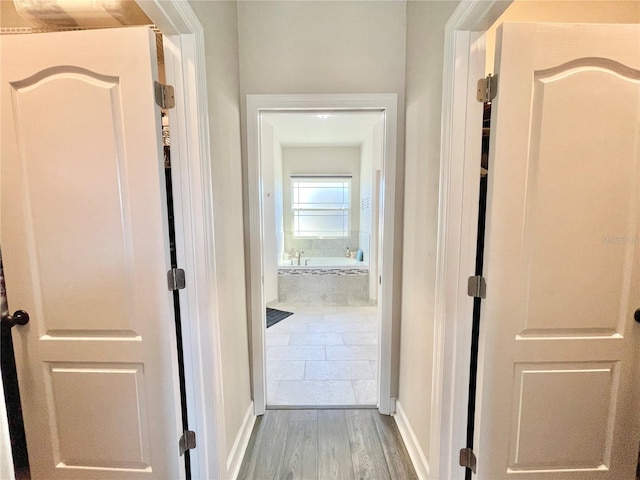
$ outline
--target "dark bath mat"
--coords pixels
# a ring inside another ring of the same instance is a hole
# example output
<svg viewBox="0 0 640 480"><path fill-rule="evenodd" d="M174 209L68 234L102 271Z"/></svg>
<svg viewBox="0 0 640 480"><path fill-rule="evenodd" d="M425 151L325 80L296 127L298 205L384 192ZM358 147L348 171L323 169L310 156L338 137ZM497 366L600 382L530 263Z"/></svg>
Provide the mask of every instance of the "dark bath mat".
<svg viewBox="0 0 640 480"><path fill-rule="evenodd" d="M284 311L266 307L266 318L267 328L271 327L277 323L293 314L292 312Z"/></svg>

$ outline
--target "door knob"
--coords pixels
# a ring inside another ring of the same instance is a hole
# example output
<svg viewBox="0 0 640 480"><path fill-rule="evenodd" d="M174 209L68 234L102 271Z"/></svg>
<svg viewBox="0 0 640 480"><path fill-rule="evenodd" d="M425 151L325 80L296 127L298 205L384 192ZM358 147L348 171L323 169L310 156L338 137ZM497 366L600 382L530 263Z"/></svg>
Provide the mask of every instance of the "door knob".
<svg viewBox="0 0 640 480"><path fill-rule="evenodd" d="M21 310L17 310L13 315L7 315L3 316L1 320L2 324L7 326L11 328L16 325L26 325L29 321L29 314L25 311Z"/></svg>
<svg viewBox="0 0 640 480"><path fill-rule="evenodd" d="M636 322L640 323L640 308L639 308L635 311L634 315L634 318Z"/></svg>

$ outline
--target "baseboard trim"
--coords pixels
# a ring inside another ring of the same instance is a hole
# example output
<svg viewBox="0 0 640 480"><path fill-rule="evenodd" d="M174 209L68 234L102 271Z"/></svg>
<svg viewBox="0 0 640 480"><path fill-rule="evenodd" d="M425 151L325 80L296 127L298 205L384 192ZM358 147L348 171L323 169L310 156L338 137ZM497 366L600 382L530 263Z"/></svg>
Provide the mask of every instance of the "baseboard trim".
<svg viewBox="0 0 640 480"><path fill-rule="evenodd" d="M396 413L393 417L398 427L399 431L407 449L408 453L416 471L419 480L428 480L430 468L427 460L417 440L417 438L408 420L405 412L400 401L396 401Z"/></svg>
<svg viewBox="0 0 640 480"><path fill-rule="evenodd" d="M256 417L253 413L254 409L253 400L249 405L244 417L241 428L239 430L227 459L227 466L228 478L235 480L237 478L251 435L256 419Z"/></svg>

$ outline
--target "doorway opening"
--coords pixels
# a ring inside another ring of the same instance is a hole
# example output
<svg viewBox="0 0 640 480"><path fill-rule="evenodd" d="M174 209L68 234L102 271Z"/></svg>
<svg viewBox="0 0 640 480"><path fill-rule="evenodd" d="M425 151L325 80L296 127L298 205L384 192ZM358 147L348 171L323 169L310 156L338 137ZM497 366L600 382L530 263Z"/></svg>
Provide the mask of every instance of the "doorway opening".
<svg viewBox="0 0 640 480"><path fill-rule="evenodd" d="M250 230L249 237L253 392L255 413L261 416L266 408L367 406L389 415L393 410L391 387L393 267L396 125L396 95L249 95L247 99ZM267 308L275 308L291 315L267 329Z"/></svg>
<svg viewBox="0 0 640 480"><path fill-rule="evenodd" d="M378 293L380 177L382 167L384 115L382 111L328 111L324 112L263 112L260 121L261 166L263 191L263 224L264 298L267 306L266 353L267 408L300 406L309 407L378 407L379 318L377 304Z"/></svg>

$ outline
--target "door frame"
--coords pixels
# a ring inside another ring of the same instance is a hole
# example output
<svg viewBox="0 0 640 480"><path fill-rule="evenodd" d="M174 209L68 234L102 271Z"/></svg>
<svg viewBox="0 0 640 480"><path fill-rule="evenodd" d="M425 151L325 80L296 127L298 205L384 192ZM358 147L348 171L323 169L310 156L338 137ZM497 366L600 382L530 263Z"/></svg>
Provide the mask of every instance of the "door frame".
<svg viewBox="0 0 640 480"><path fill-rule="evenodd" d="M266 392L265 303L263 286L264 268L262 247L264 231L263 220L260 148L260 116L263 111L303 111L360 110L383 111L385 115L384 128L383 191L379 251L383 261L378 261L378 271L382 281L379 291L378 306L379 330L379 359L378 408L380 413L388 415L395 412L395 399L391 397L392 381L398 374L391 369L394 352L393 331L394 242L395 222L394 216L395 206L397 124L397 94L332 94L298 95L261 94L247 96L247 136L249 219L249 240L247 248L249 255L249 297L252 386L255 415L263 415L266 409Z"/></svg>
<svg viewBox="0 0 640 480"><path fill-rule="evenodd" d="M180 0L136 0L139 6L163 34L166 81L175 88L176 107L169 111L171 134L172 179L178 265L185 270L187 287L180 295L187 407L189 427L197 433L197 448L190 451L192 478L227 478L229 474L226 459L227 443L224 426L224 401L222 393L222 366L218 308L218 290L215 254L213 195L204 34L203 26L188 2Z"/></svg>
<svg viewBox="0 0 640 480"><path fill-rule="evenodd" d="M476 80L485 76L485 55L484 34L511 4L514 0L471 0L460 3L445 26L445 36L441 146L441 158L435 302L434 343L434 369L431 419L430 458L438 459L433 478L464 478L464 469L458 465L459 450L466 445L467 410L473 300L467 294L467 280L474 272L477 227L482 120L482 104L476 100ZM478 366L478 375L482 375L482 365Z"/></svg>

